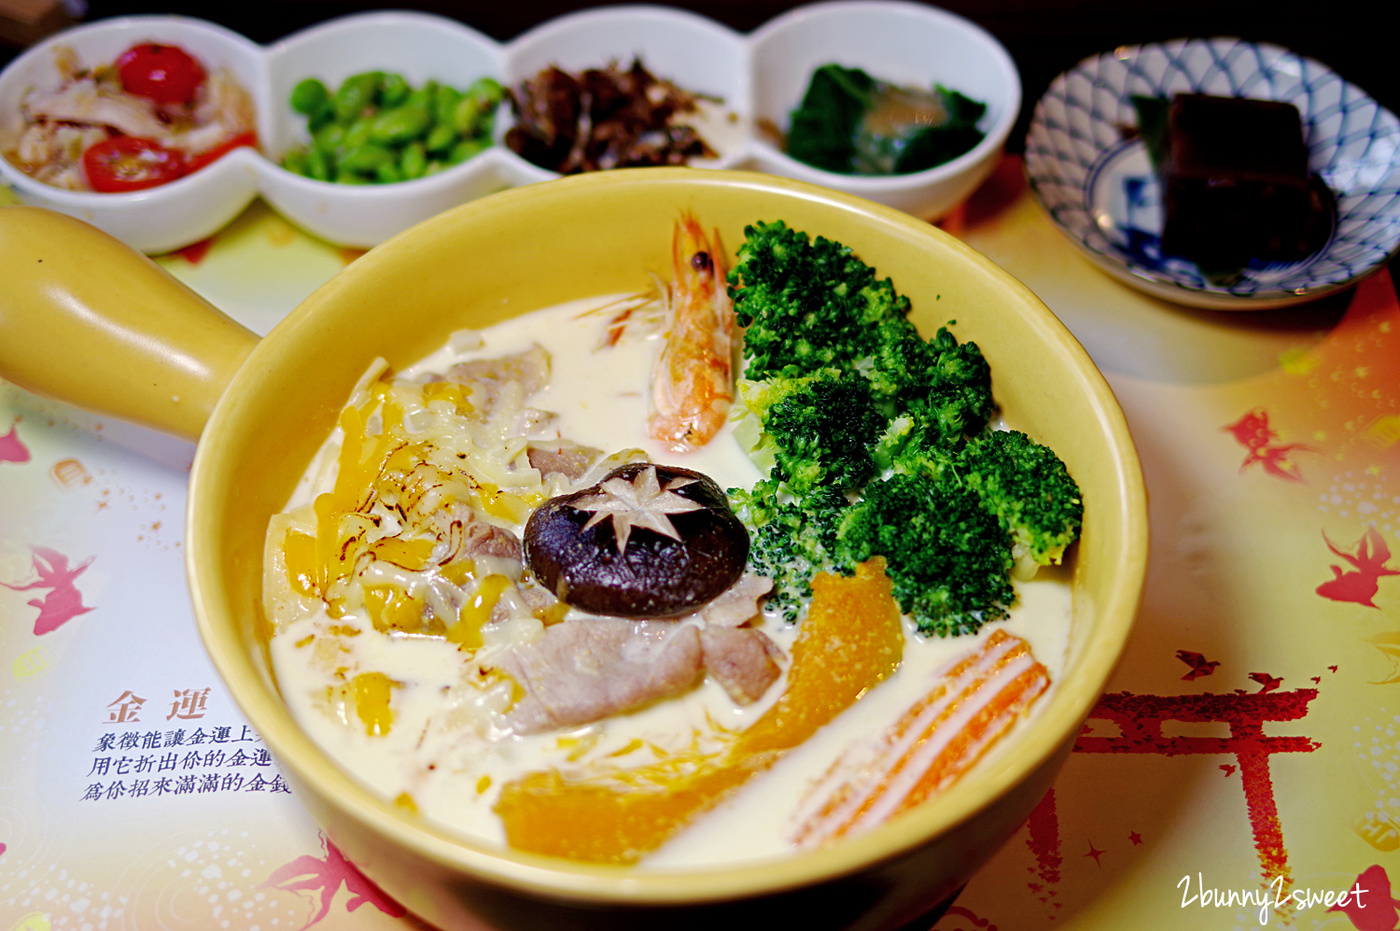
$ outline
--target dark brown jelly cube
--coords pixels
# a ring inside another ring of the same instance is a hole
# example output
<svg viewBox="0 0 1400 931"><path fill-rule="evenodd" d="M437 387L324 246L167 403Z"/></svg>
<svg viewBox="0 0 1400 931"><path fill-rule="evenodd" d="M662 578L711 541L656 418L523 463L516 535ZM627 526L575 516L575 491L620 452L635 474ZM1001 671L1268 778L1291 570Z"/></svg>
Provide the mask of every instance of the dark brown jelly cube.
<svg viewBox="0 0 1400 931"><path fill-rule="evenodd" d="M1310 252L1309 235L1314 199L1309 192L1308 155L1298 108L1282 102L1181 93L1172 98L1168 116L1168 146L1162 169L1165 214L1161 245L1166 254L1184 257L1210 270L1240 267L1254 257L1267 261L1297 261Z"/></svg>

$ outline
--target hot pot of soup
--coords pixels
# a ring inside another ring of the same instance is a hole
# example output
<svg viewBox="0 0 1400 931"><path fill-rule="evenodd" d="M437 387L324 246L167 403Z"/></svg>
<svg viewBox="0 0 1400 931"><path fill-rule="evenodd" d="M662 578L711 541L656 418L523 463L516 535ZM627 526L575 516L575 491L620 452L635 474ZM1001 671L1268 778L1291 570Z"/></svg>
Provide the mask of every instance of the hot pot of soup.
<svg viewBox="0 0 1400 931"><path fill-rule="evenodd" d="M277 758L296 794L348 858L406 908L441 928L714 927L898 928L946 902L1019 826L1050 785L1124 646L1139 599L1146 557L1146 505L1140 469L1120 408L1083 349L1034 294L970 248L909 215L801 183L744 173L649 168L568 178L503 192L442 214L356 259L260 341L133 252L70 219L30 208L0 209L0 375L32 390L197 439L187 518L189 582L201 635L231 694ZM21 347L64 345L62 364Z"/></svg>

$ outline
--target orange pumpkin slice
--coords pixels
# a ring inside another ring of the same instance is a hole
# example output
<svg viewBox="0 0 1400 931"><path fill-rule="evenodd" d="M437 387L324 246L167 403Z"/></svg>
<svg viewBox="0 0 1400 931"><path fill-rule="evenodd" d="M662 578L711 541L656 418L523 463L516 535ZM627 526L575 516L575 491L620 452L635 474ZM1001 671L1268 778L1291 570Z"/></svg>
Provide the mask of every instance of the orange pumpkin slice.
<svg viewBox="0 0 1400 931"><path fill-rule="evenodd" d="M508 843L518 850L588 862L630 865L659 846L753 774L743 768L723 766L712 756L688 773L679 775L666 763L571 778L554 769L536 771L504 785L495 809L504 824Z"/></svg>
<svg viewBox="0 0 1400 931"><path fill-rule="evenodd" d="M859 565L852 577L820 573L813 580L813 599L792 648L792 660L786 687L775 704L740 736L730 757L740 759L755 754L780 753L796 747L894 671L902 658L904 635L899 612L881 556Z"/></svg>

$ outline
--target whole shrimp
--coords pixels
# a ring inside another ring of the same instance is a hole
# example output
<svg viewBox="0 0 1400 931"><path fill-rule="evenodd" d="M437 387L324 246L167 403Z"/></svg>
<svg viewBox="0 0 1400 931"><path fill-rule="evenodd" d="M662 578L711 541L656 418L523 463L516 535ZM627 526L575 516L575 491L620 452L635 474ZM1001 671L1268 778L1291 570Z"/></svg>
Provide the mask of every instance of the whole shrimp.
<svg viewBox="0 0 1400 931"><path fill-rule="evenodd" d="M664 318L661 344L653 368L648 430L651 438L669 442L674 452L689 452L706 444L723 426L734 398L732 352L734 313L726 288L726 267L717 230L710 240L694 216L686 212L675 222L672 247L674 282L664 291Z"/></svg>

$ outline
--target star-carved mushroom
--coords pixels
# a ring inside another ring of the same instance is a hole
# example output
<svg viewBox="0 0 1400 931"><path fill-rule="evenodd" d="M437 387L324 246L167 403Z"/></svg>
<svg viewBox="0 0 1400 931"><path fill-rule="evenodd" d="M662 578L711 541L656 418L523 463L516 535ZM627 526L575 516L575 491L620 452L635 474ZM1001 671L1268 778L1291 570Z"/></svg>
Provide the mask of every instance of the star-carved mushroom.
<svg viewBox="0 0 1400 931"><path fill-rule="evenodd" d="M730 508L724 492L712 479L699 472L674 466L634 463L613 470L598 485L548 500L531 515L524 532L524 557L533 575L565 603L591 613L627 617L675 617L695 611L733 585L741 575L748 559L749 541L745 528Z"/></svg>

